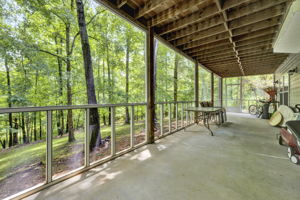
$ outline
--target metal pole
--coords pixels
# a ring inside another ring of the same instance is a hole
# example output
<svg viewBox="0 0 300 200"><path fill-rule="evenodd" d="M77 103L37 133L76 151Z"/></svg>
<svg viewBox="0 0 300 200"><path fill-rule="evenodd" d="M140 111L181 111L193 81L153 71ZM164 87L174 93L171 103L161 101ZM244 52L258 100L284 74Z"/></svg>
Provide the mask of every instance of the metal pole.
<svg viewBox="0 0 300 200"><path fill-rule="evenodd" d="M86 109L85 112L85 167L88 167L90 164L90 147L89 149L90 143L90 109Z"/></svg>
<svg viewBox="0 0 300 200"><path fill-rule="evenodd" d="M115 127L115 107L111 107L111 154L113 157L116 153L116 142Z"/></svg>
<svg viewBox="0 0 300 200"><path fill-rule="evenodd" d="M215 74L211 73L211 98L212 106L214 106L214 75Z"/></svg>
<svg viewBox="0 0 300 200"><path fill-rule="evenodd" d="M130 119L130 147L133 148L134 146L134 106L131 106Z"/></svg>
<svg viewBox="0 0 300 200"><path fill-rule="evenodd" d="M52 111L47 111L46 120L47 125L46 140L46 182L48 183L52 182L52 147Z"/></svg>

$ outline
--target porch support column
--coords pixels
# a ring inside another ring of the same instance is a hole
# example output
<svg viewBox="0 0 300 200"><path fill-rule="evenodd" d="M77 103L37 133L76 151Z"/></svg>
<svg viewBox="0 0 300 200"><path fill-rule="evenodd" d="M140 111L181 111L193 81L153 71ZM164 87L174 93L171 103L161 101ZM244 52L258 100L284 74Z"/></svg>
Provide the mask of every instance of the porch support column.
<svg viewBox="0 0 300 200"><path fill-rule="evenodd" d="M214 75L212 71L211 73L211 98L212 106L214 106Z"/></svg>
<svg viewBox="0 0 300 200"><path fill-rule="evenodd" d="M147 73L146 77L146 81L147 109L147 142L150 143L154 143L154 128L155 124L154 120L155 114L155 92L154 71L154 42L154 33L152 28L148 28L147 32L146 51L147 55L146 56L146 62L147 64L146 69L147 67L146 73Z"/></svg>
<svg viewBox="0 0 300 200"><path fill-rule="evenodd" d="M199 68L197 60L195 63L195 75L194 82L194 86L195 92L194 90L195 98L195 107L199 107Z"/></svg>

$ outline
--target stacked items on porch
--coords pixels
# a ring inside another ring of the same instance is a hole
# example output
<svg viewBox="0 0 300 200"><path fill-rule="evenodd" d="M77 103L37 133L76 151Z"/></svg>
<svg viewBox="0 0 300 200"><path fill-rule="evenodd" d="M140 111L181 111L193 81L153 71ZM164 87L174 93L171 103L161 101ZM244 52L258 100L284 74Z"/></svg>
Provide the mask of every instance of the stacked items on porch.
<svg viewBox="0 0 300 200"><path fill-rule="evenodd" d="M288 156L292 163L297 164L299 163L300 159L300 104L296 105L294 109L290 107L283 105L281 105L278 109L272 116L270 120L270 125L275 126L281 126L280 133L278 136L279 144L288 146Z"/></svg>

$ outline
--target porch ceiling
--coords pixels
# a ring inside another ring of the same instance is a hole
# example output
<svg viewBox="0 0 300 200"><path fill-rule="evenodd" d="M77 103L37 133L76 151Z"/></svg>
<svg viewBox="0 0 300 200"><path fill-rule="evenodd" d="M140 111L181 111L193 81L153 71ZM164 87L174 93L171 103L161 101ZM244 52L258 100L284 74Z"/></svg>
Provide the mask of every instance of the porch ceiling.
<svg viewBox="0 0 300 200"><path fill-rule="evenodd" d="M132 20L136 21L144 26L153 28L156 34L160 36L172 45L214 72L223 77L264 74L273 73L286 58L288 54L273 53L273 43L276 38L282 23L292 1L290 0L98 0L99 2L106 3L122 13L130 16Z"/></svg>

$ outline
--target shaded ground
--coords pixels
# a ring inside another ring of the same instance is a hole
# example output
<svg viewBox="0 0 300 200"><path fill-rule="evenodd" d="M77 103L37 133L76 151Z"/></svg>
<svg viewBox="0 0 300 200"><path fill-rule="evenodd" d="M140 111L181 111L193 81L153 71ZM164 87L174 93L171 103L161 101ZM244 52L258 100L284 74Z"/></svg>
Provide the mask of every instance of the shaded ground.
<svg viewBox="0 0 300 200"><path fill-rule="evenodd" d="M0 152L0 199L1 199L29 188L45 182L45 150L46 148L45 141L41 141L35 143L24 145L20 145ZM54 179L63 175L84 165L84 134L79 132L75 133L76 141L71 143L67 142L67 136L59 137L55 137L53 140L53 160L52 165L53 167ZM116 152L130 148L130 144L129 125L124 125L116 128L117 132L116 137ZM111 152L110 147L110 141L108 140L93 152L90 153L91 162L100 160L110 155ZM135 145L145 141L144 125L137 123L135 127L138 134L135 134ZM110 134L109 130L102 129L102 137L105 138Z"/></svg>

